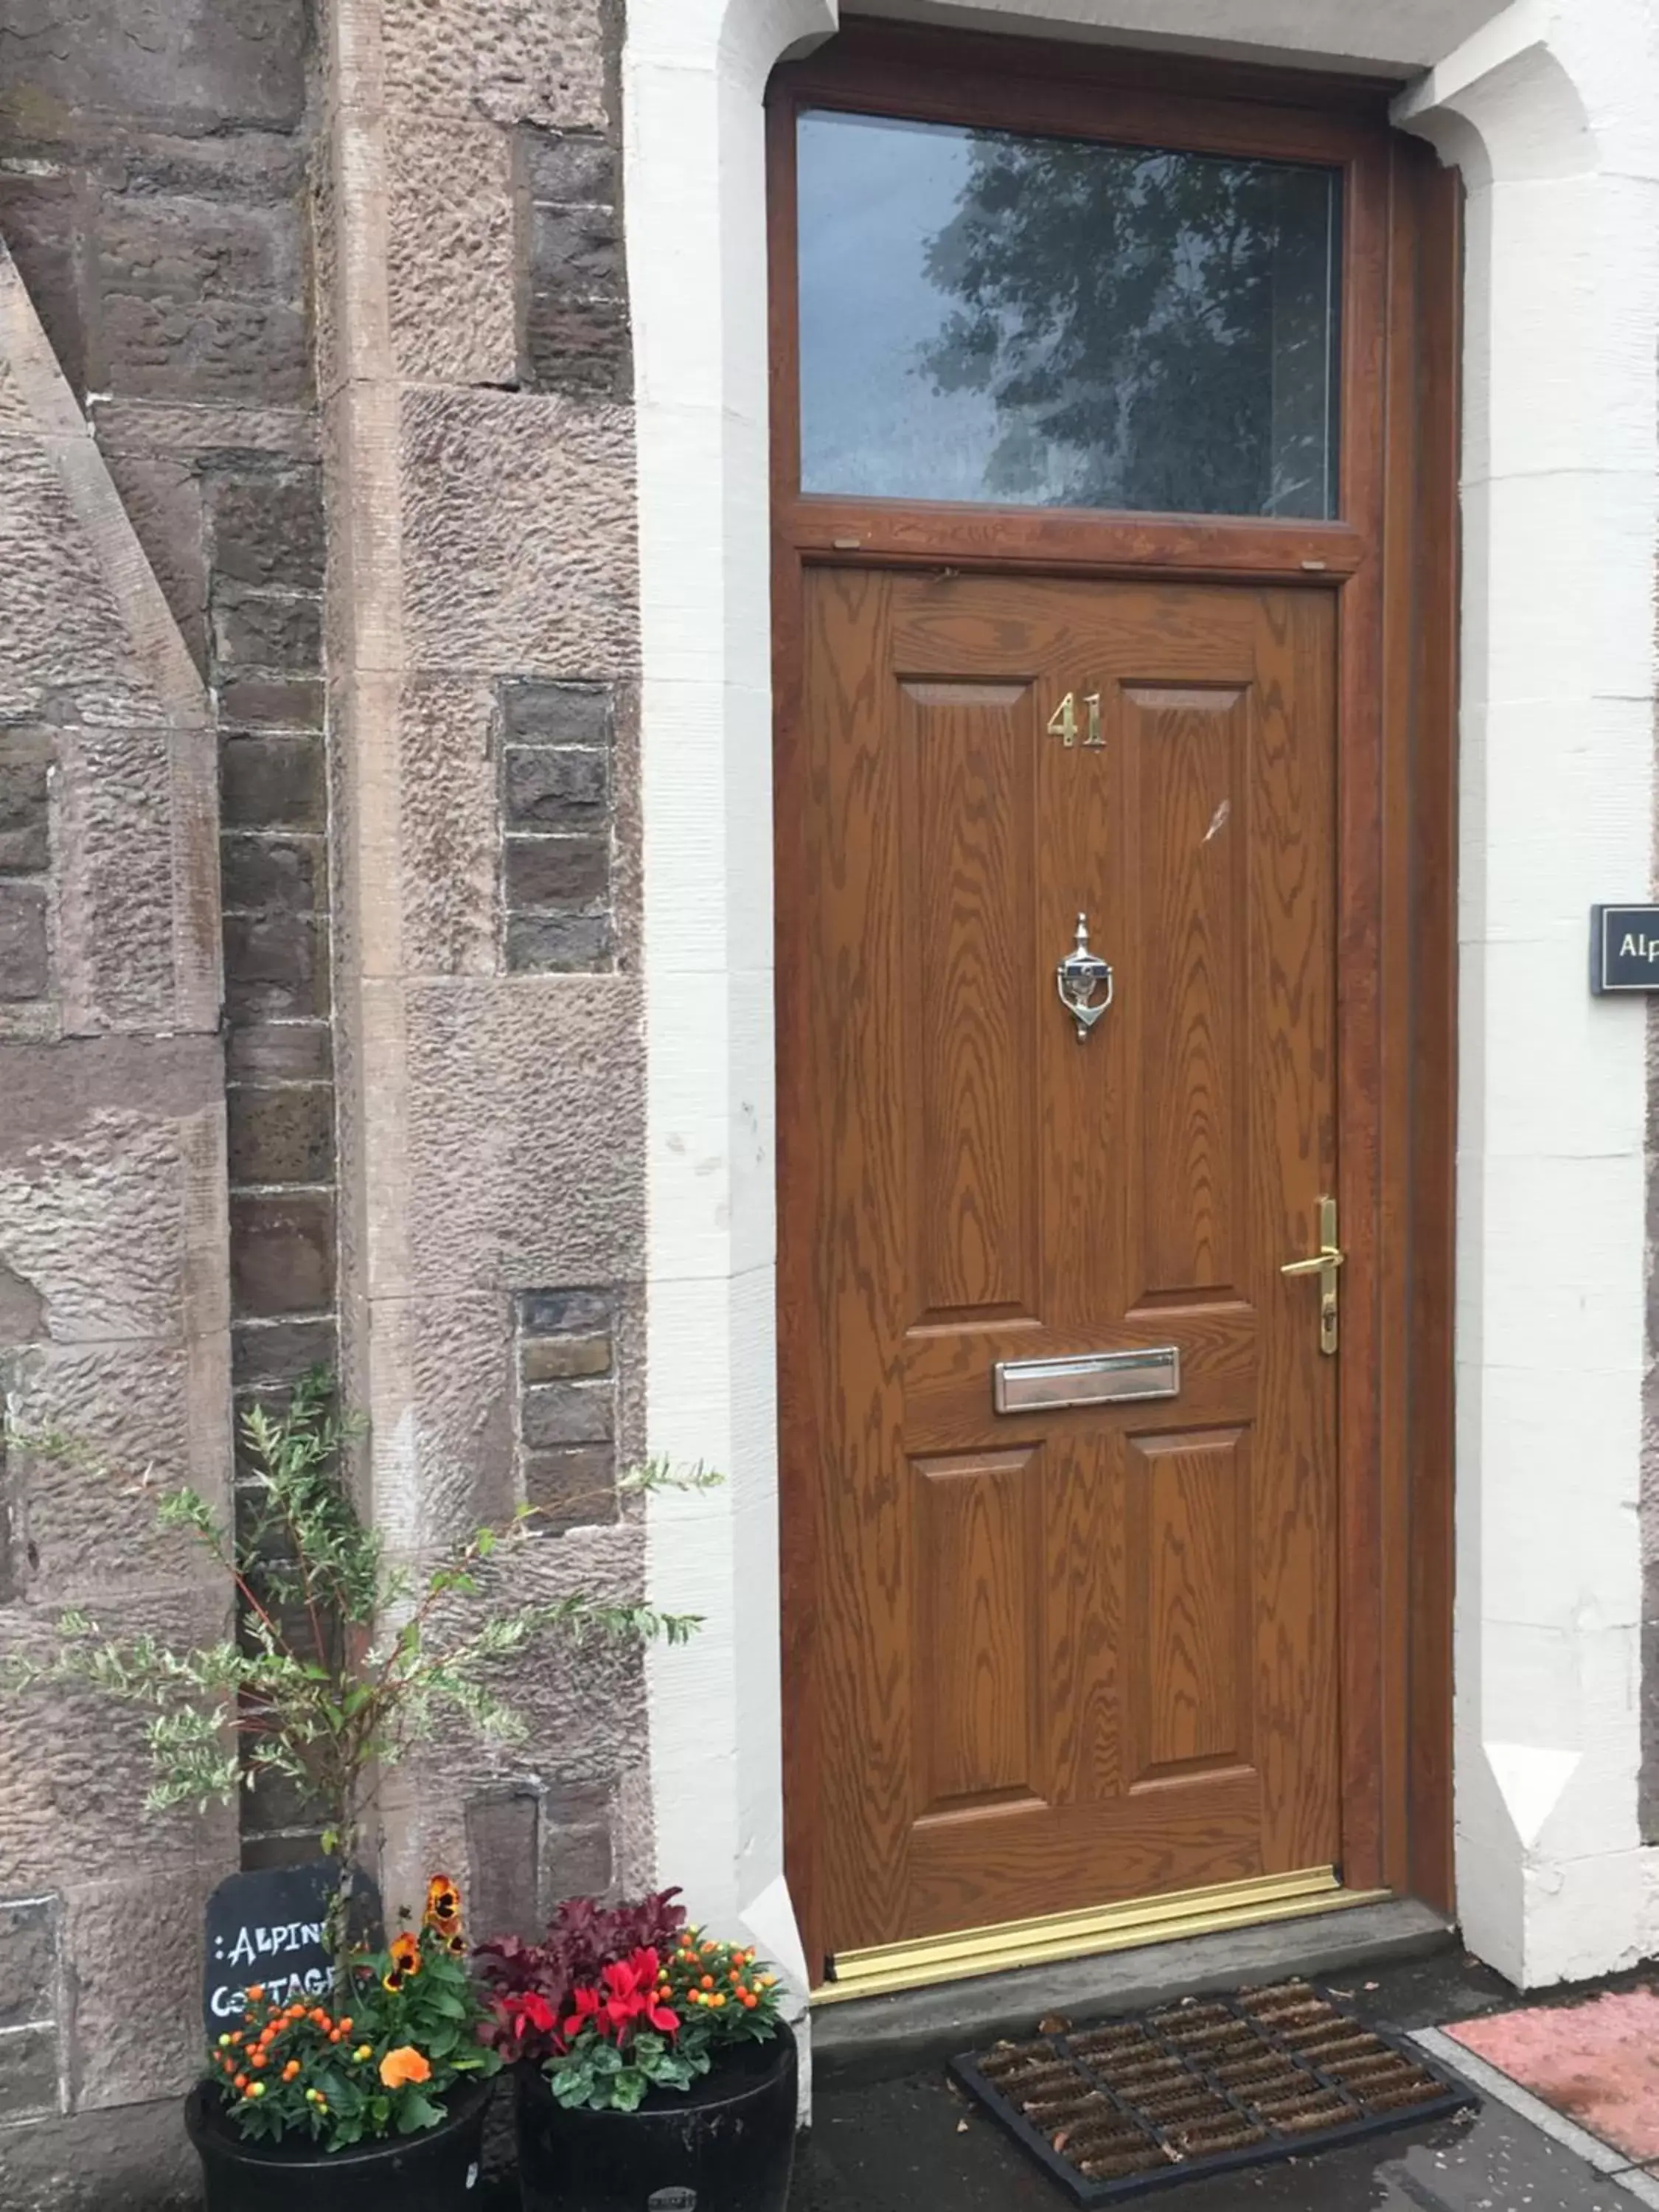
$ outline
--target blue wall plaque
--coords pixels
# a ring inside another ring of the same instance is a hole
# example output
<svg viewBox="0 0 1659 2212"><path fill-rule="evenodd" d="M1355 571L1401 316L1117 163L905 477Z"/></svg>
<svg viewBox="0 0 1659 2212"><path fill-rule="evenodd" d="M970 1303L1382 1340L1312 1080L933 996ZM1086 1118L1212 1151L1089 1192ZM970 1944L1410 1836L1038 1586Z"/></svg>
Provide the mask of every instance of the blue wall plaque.
<svg viewBox="0 0 1659 2212"><path fill-rule="evenodd" d="M1598 905L1592 908L1590 969L1591 990L1597 994L1630 991L1659 991L1659 905Z"/></svg>

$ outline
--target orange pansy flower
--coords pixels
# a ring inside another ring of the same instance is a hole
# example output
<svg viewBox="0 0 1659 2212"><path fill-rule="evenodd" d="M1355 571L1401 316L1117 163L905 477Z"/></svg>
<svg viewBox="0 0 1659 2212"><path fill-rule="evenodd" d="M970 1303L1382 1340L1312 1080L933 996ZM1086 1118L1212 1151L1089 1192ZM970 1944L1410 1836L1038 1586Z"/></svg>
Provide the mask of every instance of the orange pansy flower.
<svg viewBox="0 0 1659 2212"><path fill-rule="evenodd" d="M379 2071L381 2081L386 2087L394 2089L410 2083L422 2083L430 2079L431 2069L428 2061L411 2046L402 2046L388 2052L381 2061Z"/></svg>

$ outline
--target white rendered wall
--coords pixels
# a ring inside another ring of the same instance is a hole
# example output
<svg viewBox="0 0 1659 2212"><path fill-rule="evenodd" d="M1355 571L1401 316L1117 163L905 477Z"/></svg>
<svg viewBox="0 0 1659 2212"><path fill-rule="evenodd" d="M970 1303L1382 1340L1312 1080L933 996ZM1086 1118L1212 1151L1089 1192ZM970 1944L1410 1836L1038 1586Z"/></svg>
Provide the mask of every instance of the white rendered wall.
<svg viewBox="0 0 1659 2212"><path fill-rule="evenodd" d="M1373 0L1364 9L1288 0L1158 0L1164 29L1194 33L1207 21L1216 45L1397 64L1439 64L1401 100L1401 118L1464 166L1470 187L1463 643L1457 1739L1460 1905L1469 1941L1506 1973L1540 1983L1638 1955L1659 1936L1636 1826L1639 1549L1636 1521L1643 1332L1643 1018L1638 1007L1589 1001L1584 946L1591 899L1644 896L1650 878L1654 647L1656 337L1659 337L1659 169L1643 112L1659 113L1648 0ZM648 1439L653 1450L709 1460L726 1474L725 1489L653 1504L648 1575L653 1600L708 1622L690 1648L657 1654L650 1663L653 1797L661 1878L685 1883L693 1911L803 1966L781 1869L774 1252L775 1255L763 89L772 67L835 28L836 0L630 0L625 54L626 207L636 364L644 655L645 963L648 1031ZM1146 35L1147 0L982 0L961 17L1012 29ZM892 0L891 10L945 17L929 0Z"/></svg>
<svg viewBox="0 0 1659 2212"><path fill-rule="evenodd" d="M1659 1859L1638 1837L1641 1397L1644 1355L1645 1012L1642 1000L1592 1000L1586 988L1588 910L1592 901L1644 898L1652 871L1659 228L1659 59L1647 0L1517 1L1398 102L1395 115L1462 166L1468 189L1461 823L1456 1735L1457 1900L1467 1940L1510 1978L1532 1986L1626 1965L1655 1948Z"/></svg>

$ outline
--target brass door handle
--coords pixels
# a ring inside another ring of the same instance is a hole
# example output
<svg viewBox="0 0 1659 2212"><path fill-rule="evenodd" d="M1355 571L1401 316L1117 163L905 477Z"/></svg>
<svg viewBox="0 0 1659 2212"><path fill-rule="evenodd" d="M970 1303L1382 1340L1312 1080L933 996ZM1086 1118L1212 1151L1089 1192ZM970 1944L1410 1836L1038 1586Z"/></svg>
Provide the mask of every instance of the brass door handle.
<svg viewBox="0 0 1659 2212"><path fill-rule="evenodd" d="M1346 1258L1338 1243L1337 1208L1335 1198L1322 1195L1318 1201L1320 1249L1316 1255L1283 1263L1279 1273L1289 1279L1316 1276L1321 1278L1320 1322L1320 1350L1324 1356L1335 1355L1339 1340L1339 1273Z"/></svg>

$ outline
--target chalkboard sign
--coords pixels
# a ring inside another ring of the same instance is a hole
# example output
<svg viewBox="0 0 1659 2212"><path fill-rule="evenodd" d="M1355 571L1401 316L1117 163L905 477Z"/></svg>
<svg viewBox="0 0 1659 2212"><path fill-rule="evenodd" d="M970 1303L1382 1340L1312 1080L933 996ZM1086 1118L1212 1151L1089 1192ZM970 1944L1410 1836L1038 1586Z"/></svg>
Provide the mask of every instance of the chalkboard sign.
<svg viewBox="0 0 1659 2212"><path fill-rule="evenodd" d="M276 2003L325 1999L332 1990L334 1971L325 1933L329 1906L338 1879L337 1865L319 1860L296 1866L235 1875L218 1885L206 1907L204 2014L209 2037L216 2037L243 2017L248 1986L258 1986ZM355 1941L376 1947L381 1941L382 1922L379 1893L367 1875L355 1873L352 1925Z"/></svg>
<svg viewBox="0 0 1659 2212"><path fill-rule="evenodd" d="M1590 980L1592 991L1598 995L1626 991L1659 992L1659 907L1600 905L1592 908Z"/></svg>

